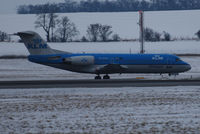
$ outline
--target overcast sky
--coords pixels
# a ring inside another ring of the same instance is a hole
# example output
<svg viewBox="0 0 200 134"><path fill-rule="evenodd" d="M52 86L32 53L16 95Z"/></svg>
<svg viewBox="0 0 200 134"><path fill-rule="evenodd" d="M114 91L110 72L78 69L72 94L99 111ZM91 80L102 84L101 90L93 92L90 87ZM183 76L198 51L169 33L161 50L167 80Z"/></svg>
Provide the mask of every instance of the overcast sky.
<svg viewBox="0 0 200 134"><path fill-rule="evenodd" d="M40 4L49 2L54 3L62 2L65 0L0 0L0 14L7 14L16 13L16 10L19 5L24 5L24 4L28 5L29 4Z"/></svg>

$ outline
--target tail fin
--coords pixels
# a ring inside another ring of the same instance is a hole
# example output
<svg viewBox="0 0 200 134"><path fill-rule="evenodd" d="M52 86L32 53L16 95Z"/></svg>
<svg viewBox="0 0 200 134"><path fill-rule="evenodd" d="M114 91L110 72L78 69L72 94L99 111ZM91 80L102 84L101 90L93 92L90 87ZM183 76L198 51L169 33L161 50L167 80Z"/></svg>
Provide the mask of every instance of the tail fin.
<svg viewBox="0 0 200 134"><path fill-rule="evenodd" d="M55 51L48 46L46 42L46 41L43 40L40 36L40 35L35 32L31 31L25 31L23 32L19 32L14 35L16 35L20 36L20 37L24 43L26 47L31 55L42 55L51 54L55 54Z"/></svg>

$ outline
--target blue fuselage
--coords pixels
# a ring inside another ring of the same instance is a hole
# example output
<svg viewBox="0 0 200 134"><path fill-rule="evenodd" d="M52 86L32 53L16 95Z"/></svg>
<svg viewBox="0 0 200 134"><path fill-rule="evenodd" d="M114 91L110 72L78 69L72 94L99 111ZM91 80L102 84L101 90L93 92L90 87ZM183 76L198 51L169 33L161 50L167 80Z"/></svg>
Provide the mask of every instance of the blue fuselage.
<svg viewBox="0 0 200 134"><path fill-rule="evenodd" d="M191 69L191 66L187 63L183 61L178 57L174 55L166 54L56 54L50 55L31 55L27 58L32 62L33 62L50 66L58 68L75 72L87 73L102 74L123 73L178 73L187 71Z"/></svg>

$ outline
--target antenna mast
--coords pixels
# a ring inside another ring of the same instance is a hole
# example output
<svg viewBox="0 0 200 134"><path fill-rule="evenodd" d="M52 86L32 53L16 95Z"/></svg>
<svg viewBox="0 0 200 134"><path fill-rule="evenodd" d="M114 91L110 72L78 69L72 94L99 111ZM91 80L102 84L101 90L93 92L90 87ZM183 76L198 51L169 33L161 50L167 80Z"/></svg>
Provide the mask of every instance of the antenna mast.
<svg viewBox="0 0 200 134"><path fill-rule="evenodd" d="M140 48L140 53L143 54L145 52L144 47L144 12L143 11L139 11L139 16L140 14L139 19L140 33L140 39L139 40L141 45Z"/></svg>

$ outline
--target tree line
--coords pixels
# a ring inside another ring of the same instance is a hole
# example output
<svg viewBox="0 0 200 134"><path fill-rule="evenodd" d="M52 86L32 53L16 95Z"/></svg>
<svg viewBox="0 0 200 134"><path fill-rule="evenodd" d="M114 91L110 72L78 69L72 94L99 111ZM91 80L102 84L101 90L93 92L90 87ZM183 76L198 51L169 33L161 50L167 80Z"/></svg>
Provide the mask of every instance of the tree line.
<svg viewBox="0 0 200 134"><path fill-rule="evenodd" d="M73 41L86 42L98 42L119 41L129 41L126 39L122 39L117 33L113 34L112 26L110 25L106 25L98 23L90 24L87 28L86 32L87 34L80 39L74 38L79 35L79 32L75 24L66 16L59 17L57 14L53 13L44 13L42 14L37 14L36 17L35 23L35 28L42 28L46 34L46 38L47 42L69 42ZM169 33L165 32L161 33L157 32L150 28L145 28L144 32L145 34L145 40L148 41L170 41L171 37ZM11 41L11 36L5 32L0 31L0 42L7 41ZM200 30L196 35L198 36L200 34ZM164 37L160 36L164 35Z"/></svg>
<svg viewBox="0 0 200 134"><path fill-rule="evenodd" d="M79 33L78 29L77 29L75 24L66 16L63 16L61 19L57 14L53 13L45 13L41 14L38 14L35 23L35 27L37 28L41 28L45 31L46 35L46 40L49 42L68 42L73 41L73 40ZM112 26L110 25L105 25L98 23L94 23L96 24L90 24L87 28L87 32L86 30L87 35L82 37L79 41L85 42L89 42L89 41L93 42L102 41L100 42L114 41L118 41L122 40L123 41L118 34L113 34ZM162 33L157 32L150 28L145 28L144 33L144 34L145 41L170 41L171 39L171 35L165 31Z"/></svg>
<svg viewBox="0 0 200 134"><path fill-rule="evenodd" d="M144 37L145 41L155 42L158 41L169 41L173 40L171 39L171 35L167 32L164 31L161 33L158 32L153 30L154 29L149 28L145 28L144 31Z"/></svg>
<svg viewBox="0 0 200 134"><path fill-rule="evenodd" d="M75 38L75 37L80 34L76 26L67 16L59 17L57 14L53 13L44 13L42 14L37 14L36 17L35 24L35 28L41 28L45 31L46 35L46 40L49 42L70 42L74 41L83 42L94 42L121 41L126 41L139 40L137 39L125 39L121 38L118 34L113 34L112 26L110 25L106 25L98 23L90 24L87 28L86 32L87 34L80 39ZM145 41L155 42L156 41L164 41L179 40L177 39L172 39L171 35L167 32L163 31L162 33L156 31L150 28L146 27L144 30L144 37ZM0 42L7 41L11 41L11 36L8 34L4 32L0 31ZM198 30L195 34L198 38L199 40L200 38L200 30Z"/></svg>
<svg viewBox="0 0 200 134"><path fill-rule="evenodd" d="M78 2L74 0L65 0L65 2L61 3L50 3L34 5L22 5L17 8L17 13L20 14L28 14L49 13L59 13L80 12L117 12L136 11L140 10L149 11L172 10L183 10L200 9L200 0L147 0L103 0L105 1L99 0L83 0Z"/></svg>
<svg viewBox="0 0 200 134"><path fill-rule="evenodd" d="M49 42L66 42L73 41L74 37L75 37L80 34L79 33L78 29L77 29L75 24L66 16L64 16L60 18L59 17L57 14L53 13L45 13L41 14L37 14L37 18L35 22L35 28L41 28L45 31L46 35L46 40ZM81 41L85 42L88 41L96 42L98 41L102 41L104 42L114 40L112 41L117 41L121 38L116 34L114 34L112 40L110 37L113 32L112 30L112 26L108 25L104 25L97 23L95 24L90 24L87 29L87 37L85 36L82 37Z"/></svg>

